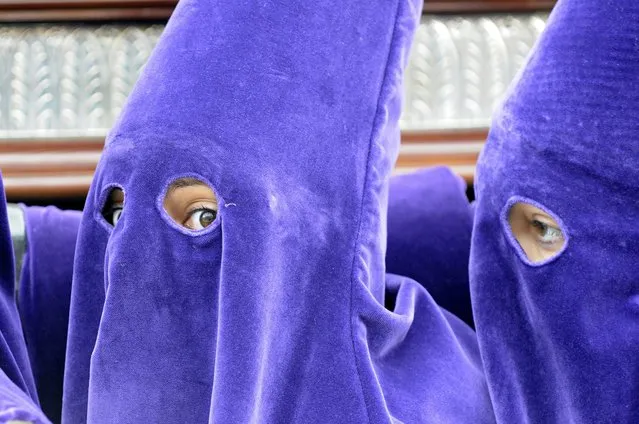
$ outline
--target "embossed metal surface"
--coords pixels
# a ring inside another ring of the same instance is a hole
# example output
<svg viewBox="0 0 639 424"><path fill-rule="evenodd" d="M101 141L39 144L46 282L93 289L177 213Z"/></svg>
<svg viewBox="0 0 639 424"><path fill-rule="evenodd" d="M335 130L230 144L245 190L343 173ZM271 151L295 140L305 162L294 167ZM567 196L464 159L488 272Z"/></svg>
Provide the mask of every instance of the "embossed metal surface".
<svg viewBox="0 0 639 424"><path fill-rule="evenodd" d="M488 126L491 112L522 65L532 46L545 26L546 14L528 15L500 15L480 17L453 17L425 19L417 33L406 77L406 101L401 128L411 130L480 127Z"/></svg>
<svg viewBox="0 0 639 424"><path fill-rule="evenodd" d="M160 34L163 26L125 26L75 27L34 25L30 26L0 26L0 138L16 137L104 135L114 121ZM416 37L406 78L406 101L402 124L403 129L414 130L486 126L491 112L517 71L545 24L546 14L528 15L502 15L470 17L444 17L424 18Z"/></svg>
<svg viewBox="0 0 639 424"><path fill-rule="evenodd" d="M162 30L162 26L139 27L125 26L79 27L52 26L1 26L0 31L0 115L0 138L10 138L104 135L115 119L155 44Z"/></svg>

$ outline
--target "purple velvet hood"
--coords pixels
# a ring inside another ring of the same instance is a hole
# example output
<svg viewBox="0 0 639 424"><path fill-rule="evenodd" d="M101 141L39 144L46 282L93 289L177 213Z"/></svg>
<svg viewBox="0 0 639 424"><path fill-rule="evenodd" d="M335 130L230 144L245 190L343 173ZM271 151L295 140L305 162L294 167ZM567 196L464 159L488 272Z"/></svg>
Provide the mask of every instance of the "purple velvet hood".
<svg viewBox="0 0 639 424"><path fill-rule="evenodd" d="M471 251L470 274L474 316L491 397L499 423L639 423L639 198L639 3L635 0L559 0L546 29L494 120L489 139L480 159L476 178L477 204ZM506 219L510 203L523 200L547 211L561 225L566 241L562 253L542 263L530 263L511 233Z"/></svg>
<svg viewBox="0 0 639 424"><path fill-rule="evenodd" d="M423 287L409 279L384 275L388 178L398 151L403 68L420 13L420 0L302 2L185 0L179 4L109 138L90 191L79 232L72 292L62 420L70 424L138 422L291 423L490 422L492 415L473 332L458 319L438 308ZM163 209L162 200L169 183L183 176L198 178L214 186L221 206L215 223L199 233L176 226ZM110 189L121 186L126 196L122 218L112 229L99 214Z"/></svg>

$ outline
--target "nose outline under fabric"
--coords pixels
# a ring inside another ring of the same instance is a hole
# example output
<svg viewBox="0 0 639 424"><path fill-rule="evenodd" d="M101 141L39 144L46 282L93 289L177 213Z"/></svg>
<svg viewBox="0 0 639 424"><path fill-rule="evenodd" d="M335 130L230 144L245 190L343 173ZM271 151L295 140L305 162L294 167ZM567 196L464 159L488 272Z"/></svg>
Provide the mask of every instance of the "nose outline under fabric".
<svg viewBox="0 0 639 424"><path fill-rule="evenodd" d="M558 259L565 251L568 247L570 238L569 231L561 218L555 213L547 207L535 200L519 195L514 195L509 198L500 213L499 217L502 230L511 247L515 252L521 261L528 266L533 267L540 267L548 264ZM555 253L551 256L540 261L532 261L527 255L513 233L509 220L509 213L513 206L518 203L522 203L534 206L544 211L556 221L562 231L564 238L563 246Z"/></svg>
<svg viewBox="0 0 639 424"><path fill-rule="evenodd" d="M156 199L156 208L163 220L172 228L183 234L193 237L197 237L207 235L221 227L221 218L222 212L226 205L223 199L210 180L197 173L179 173L168 178L162 186L162 189ZM215 219L207 228L200 230L191 230L177 223L168 213L164 207L164 202L171 184L181 179L190 178L198 180L207 185L214 192L218 205L218 211Z"/></svg>

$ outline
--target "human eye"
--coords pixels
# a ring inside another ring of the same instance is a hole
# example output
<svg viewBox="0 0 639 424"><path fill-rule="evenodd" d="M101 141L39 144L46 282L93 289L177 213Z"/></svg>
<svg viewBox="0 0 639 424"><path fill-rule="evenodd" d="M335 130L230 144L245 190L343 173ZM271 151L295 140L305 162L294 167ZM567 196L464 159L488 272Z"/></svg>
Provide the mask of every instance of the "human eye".
<svg viewBox="0 0 639 424"><path fill-rule="evenodd" d="M543 248L552 249L556 246L560 248L564 240L564 236L561 229L546 222L538 217L534 216L530 222L532 230L535 235L538 242Z"/></svg>
<svg viewBox="0 0 639 424"><path fill-rule="evenodd" d="M563 250L566 244L566 236L559 223L551 214L531 204L521 201L513 204L508 212L508 221L511 233L528 260L533 263L540 263L556 256Z"/></svg>
<svg viewBox="0 0 639 424"><path fill-rule="evenodd" d="M164 202L164 208L168 215L174 222L182 227L192 231L199 231L208 227L216 220L218 212L218 202L215 193L211 187L204 182L194 178L186 177L175 180L169 187L165 195Z"/></svg>
<svg viewBox="0 0 639 424"><path fill-rule="evenodd" d="M207 227L212 224L215 220L217 216L217 211L206 207L200 206L188 212L186 218L182 224L185 227L195 231L201 230Z"/></svg>
<svg viewBox="0 0 639 424"><path fill-rule="evenodd" d="M114 188L111 192L104 207L102 211L102 215L108 224L115 226L121 217L123 211L124 203L124 194L122 190L118 188Z"/></svg>
<svg viewBox="0 0 639 424"><path fill-rule="evenodd" d="M121 216L123 209L123 205L121 204L116 204L111 207L106 213L105 218L111 225L115 226L119 220Z"/></svg>

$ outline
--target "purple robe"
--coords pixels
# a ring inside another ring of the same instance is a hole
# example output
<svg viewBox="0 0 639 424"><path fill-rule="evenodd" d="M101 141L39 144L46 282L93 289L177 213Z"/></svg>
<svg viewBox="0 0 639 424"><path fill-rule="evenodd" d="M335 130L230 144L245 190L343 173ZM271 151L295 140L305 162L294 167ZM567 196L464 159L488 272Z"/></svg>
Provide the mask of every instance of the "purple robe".
<svg viewBox="0 0 639 424"><path fill-rule="evenodd" d="M639 164L639 3L635 0L559 0L549 19L547 27L494 119L488 141L479 160L476 181L477 204L471 251L470 272L474 316L486 375L498 423L639 423L639 200L638 194ZM564 249L551 259L536 263L529 261L508 226L509 206L517 200L533 204L555 217L564 234Z"/></svg>
<svg viewBox="0 0 639 424"><path fill-rule="evenodd" d="M397 155L403 71L420 13L421 0L307 2L182 0L175 11L108 140L91 187L78 236L72 293L62 421L70 424L138 422L287 423L493 422L474 332L460 320L439 308L421 285L407 278L385 274L386 214L389 175ZM167 186L179 177L195 177L214 186L220 203L217 220L203 231L193 232L174 223L161 206ZM125 194L124 210L116 227L109 226L100 213L112 188L121 187Z"/></svg>
<svg viewBox="0 0 639 424"><path fill-rule="evenodd" d="M472 316L468 272L473 212L466 196L466 182L447 167L433 167L394 177L390 181L388 212L388 244L386 256L387 271L393 273L409 277L423 285L438 304L472 326Z"/></svg>
<svg viewBox="0 0 639 424"><path fill-rule="evenodd" d="M63 373L67 334L74 252L81 213L77 211L62 211L54 207L29 207L23 206L27 243L20 279L19 308L41 408L52 421L59 422L61 417Z"/></svg>
<svg viewBox="0 0 639 424"><path fill-rule="evenodd" d="M0 325L0 422L4 423L14 420L23 420L36 424L50 423L38 406L38 399L15 297L14 260L11 238L7 216L6 203L2 181L0 177Z"/></svg>
<svg viewBox="0 0 639 424"><path fill-rule="evenodd" d="M37 400L35 400L9 378L2 368L0 371L0 423L5 424L11 422L26 422L30 424L49 424L51 423L37 405Z"/></svg>

